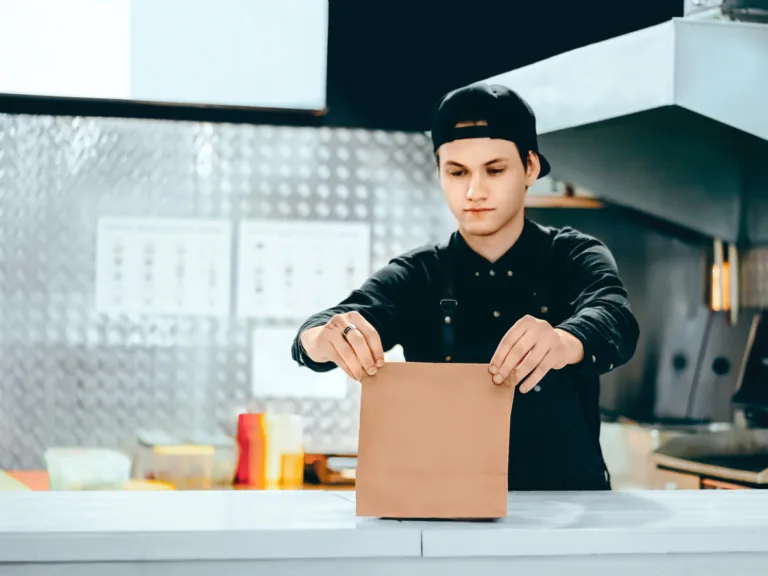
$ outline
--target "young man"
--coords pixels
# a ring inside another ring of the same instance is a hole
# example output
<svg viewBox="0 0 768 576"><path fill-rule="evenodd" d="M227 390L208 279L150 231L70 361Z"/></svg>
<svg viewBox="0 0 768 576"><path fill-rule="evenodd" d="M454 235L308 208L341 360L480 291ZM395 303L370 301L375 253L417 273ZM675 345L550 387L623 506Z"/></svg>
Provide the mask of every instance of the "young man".
<svg viewBox="0 0 768 576"><path fill-rule="evenodd" d="M511 416L508 486L510 490L592 490L611 489L599 442L599 376L627 362L634 354L639 332L612 255L600 241L570 228L555 229L537 225L524 215L524 199L528 188L551 167L538 150L535 116L525 101L504 86L482 85L455 90L440 99L433 114L432 135L441 186L459 228L444 244L422 247L395 258L338 305L310 317L301 328L293 346L293 359L317 372L339 367L356 381L384 364L384 351L400 343L407 361L488 364L489 382L519 386Z"/></svg>

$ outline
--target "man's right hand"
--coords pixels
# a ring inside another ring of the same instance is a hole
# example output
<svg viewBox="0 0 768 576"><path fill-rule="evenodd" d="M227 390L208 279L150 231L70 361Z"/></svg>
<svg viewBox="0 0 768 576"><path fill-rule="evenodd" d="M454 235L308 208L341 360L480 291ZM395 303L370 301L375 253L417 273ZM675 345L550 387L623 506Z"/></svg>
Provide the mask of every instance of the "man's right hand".
<svg viewBox="0 0 768 576"><path fill-rule="evenodd" d="M314 362L321 363L332 361L355 381L361 381L365 374L372 375L376 374L377 368L384 366L384 351L379 335L372 325L357 312L350 312L333 316L327 324L307 329L300 335L301 343L306 353Z"/></svg>

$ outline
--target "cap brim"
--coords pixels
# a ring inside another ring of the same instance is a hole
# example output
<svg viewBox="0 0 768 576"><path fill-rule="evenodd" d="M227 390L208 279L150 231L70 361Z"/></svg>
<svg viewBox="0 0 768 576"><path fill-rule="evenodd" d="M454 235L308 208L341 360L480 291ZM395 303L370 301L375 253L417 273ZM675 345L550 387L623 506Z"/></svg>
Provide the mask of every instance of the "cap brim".
<svg viewBox="0 0 768 576"><path fill-rule="evenodd" d="M551 170L551 166L549 162L543 154L538 153L540 164L540 172L538 178L542 178L548 175Z"/></svg>

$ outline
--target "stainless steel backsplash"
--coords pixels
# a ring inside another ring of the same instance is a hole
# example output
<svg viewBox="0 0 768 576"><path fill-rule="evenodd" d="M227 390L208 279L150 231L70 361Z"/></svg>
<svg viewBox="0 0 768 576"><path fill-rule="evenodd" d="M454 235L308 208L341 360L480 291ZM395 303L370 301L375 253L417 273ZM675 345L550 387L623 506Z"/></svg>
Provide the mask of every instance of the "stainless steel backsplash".
<svg viewBox="0 0 768 576"><path fill-rule="evenodd" d="M97 314L95 303L96 223L101 216L228 218L235 225L246 219L279 219L367 221L371 224L371 267L380 267L393 255L445 236L446 222L429 141L424 135L343 129L302 128L117 119L0 115L0 468L41 468L44 448L55 445L123 446L140 429L158 429L181 436L233 427L236 410L251 400L251 335L255 321L232 315L226 318L155 316L118 319ZM275 405L304 415L308 450L355 450L357 441L358 389L351 383L343 400L278 400Z"/></svg>

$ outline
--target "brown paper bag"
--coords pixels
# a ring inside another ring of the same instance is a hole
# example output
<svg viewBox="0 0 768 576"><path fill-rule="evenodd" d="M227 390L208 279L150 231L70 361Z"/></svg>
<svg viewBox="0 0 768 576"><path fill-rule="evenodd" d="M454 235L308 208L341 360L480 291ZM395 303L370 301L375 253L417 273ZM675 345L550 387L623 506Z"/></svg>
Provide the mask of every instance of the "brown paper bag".
<svg viewBox="0 0 768 576"><path fill-rule="evenodd" d="M387 363L375 376L363 378L356 478L356 507L358 516L397 518L461 518L488 519L505 517L507 512L507 475L510 417L515 387L508 385L495 386L486 364Z"/></svg>

